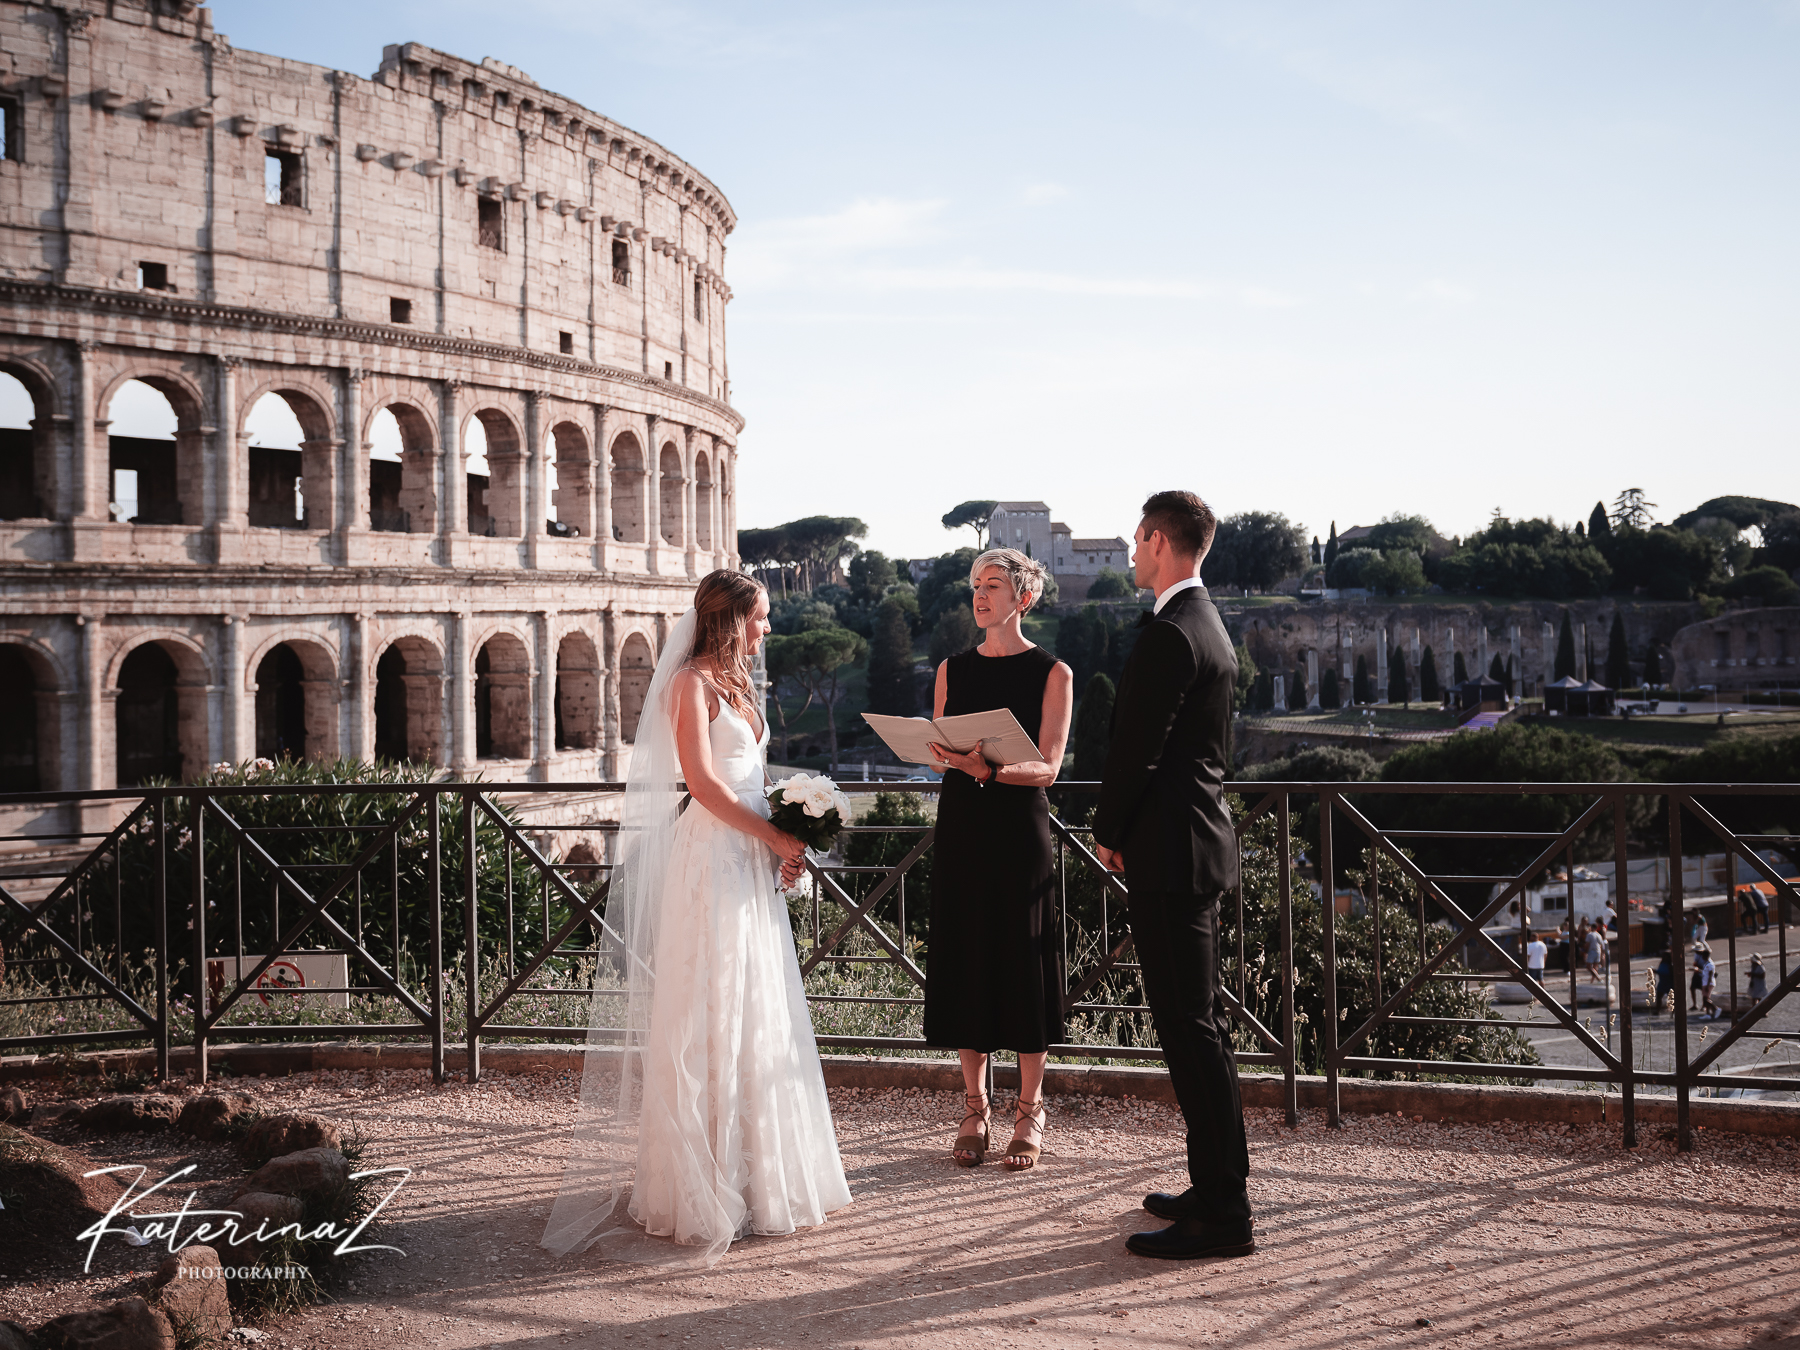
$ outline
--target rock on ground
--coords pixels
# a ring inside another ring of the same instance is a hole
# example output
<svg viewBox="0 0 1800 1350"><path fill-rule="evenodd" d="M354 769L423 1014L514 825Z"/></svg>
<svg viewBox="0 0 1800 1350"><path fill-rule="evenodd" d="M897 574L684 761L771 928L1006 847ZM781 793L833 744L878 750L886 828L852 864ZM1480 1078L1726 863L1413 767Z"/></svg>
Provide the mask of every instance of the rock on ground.
<svg viewBox="0 0 1800 1350"><path fill-rule="evenodd" d="M115 1303L107 1309L70 1313L51 1320L36 1331L36 1339L43 1350L175 1350L177 1342L168 1322L142 1298L131 1297Z"/></svg>
<svg viewBox="0 0 1800 1350"><path fill-rule="evenodd" d="M82 1111L78 1122L86 1129L104 1133L161 1130L172 1126L181 1113L182 1101L178 1097L153 1094L131 1094L105 1098Z"/></svg>
<svg viewBox="0 0 1800 1350"><path fill-rule="evenodd" d="M165 1259L152 1282L152 1300L168 1322L180 1345L207 1344L218 1340L231 1330L233 1322L222 1262L217 1251L209 1246L191 1245Z"/></svg>
<svg viewBox="0 0 1800 1350"><path fill-rule="evenodd" d="M29 1117L29 1109L22 1093L17 1087L9 1087L0 1092L0 1123L22 1123Z"/></svg>
<svg viewBox="0 0 1800 1350"><path fill-rule="evenodd" d="M232 1123L253 1109L253 1099L245 1093L207 1093L188 1100L182 1108L176 1124L182 1132L201 1139L212 1140L221 1137Z"/></svg>
<svg viewBox="0 0 1800 1350"><path fill-rule="evenodd" d="M248 1163L255 1166L277 1157L305 1150L321 1148L337 1149L341 1143L341 1131L335 1123L315 1114L283 1113L261 1117L253 1123L240 1145L240 1153Z"/></svg>
<svg viewBox="0 0 1800 1350"><path fill-rule="evenodd" d="M347 1182L350 1170L349 1162L336 1149L320 1147L305 1149L272 1159L256 1171L245 1183L243 1193L259 1191L308 1199L327 1195Z"/></svg>

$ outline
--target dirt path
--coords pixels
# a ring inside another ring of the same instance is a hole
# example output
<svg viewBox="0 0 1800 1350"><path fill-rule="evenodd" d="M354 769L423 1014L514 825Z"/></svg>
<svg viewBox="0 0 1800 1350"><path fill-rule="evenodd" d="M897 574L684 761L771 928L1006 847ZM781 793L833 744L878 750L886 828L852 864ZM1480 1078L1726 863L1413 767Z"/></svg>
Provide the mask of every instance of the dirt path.
<svg viewBox="0 0 1800 1350"><path fill-rule="evenodd" d="M333 1283L338 1302L268 1324L270 1347L632 1346L941 1348L958 1346L1229 1345L1332 1347L1378 1343L1597 1346L1644 1344L1800 1346L1800 1143L1702 1134L1696 1153L1679 1157L1665 1138L1627 1153L1601 1128L1447 1126L1360 1117L1331 1132L1316 1118L1289 1132L1272 1113L1252 1112L1252 1193L1260 1252L1235 1262L1159 1263L1127 1255L1123 1237L1153 1223L1137 1206L1145 1190L1182 1188L1178 1117L1162 1104L1053 1098L1048 1154L1037 1176L954 1168L947 1154L960 1099L947 1095L833 1091L833 1105L855 1202L817 1231L740 1243L711 1271L607 1265L588 1257L553 1258L536 1246L559 1176L573 1083L546 1076L491 1077L474 1089L406 1073L325 1073L247 1085L276 1103L353 1121L373 1140L372 1160L414 1166L382 1238L407 1252L362 1257ZM68 1279L0 1290L0 1315L32 1324L100 1295L103 1282Z"/></svg>

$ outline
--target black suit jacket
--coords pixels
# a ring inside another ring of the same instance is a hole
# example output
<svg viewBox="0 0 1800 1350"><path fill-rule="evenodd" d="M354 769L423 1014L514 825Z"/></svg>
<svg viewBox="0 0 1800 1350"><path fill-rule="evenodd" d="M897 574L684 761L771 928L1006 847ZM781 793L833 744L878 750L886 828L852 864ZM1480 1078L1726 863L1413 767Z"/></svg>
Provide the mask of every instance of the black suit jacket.
<svg viewBox="0 0 1800 1350"><path fill-rule="evenodd" d="M1230 723L1238 667L1234 647L1205 588L1193 587L1178 593L1145 627L1122 673L1093 830L1096 842L1122 853L1130 889L1204 895L1234 888L1238 877L1238 856L1233 826L1220 789L1229 767Z"/></svg>

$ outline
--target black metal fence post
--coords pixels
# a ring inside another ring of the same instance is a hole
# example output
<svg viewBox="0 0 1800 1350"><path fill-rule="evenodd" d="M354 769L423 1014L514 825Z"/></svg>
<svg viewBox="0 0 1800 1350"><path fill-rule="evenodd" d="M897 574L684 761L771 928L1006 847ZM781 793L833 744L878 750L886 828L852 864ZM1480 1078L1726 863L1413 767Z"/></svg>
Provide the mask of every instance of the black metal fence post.
<svg viewBox="0 0 1800 1350"><path fill-rule="evenodd" d="M465 929L465 956L466 1080L472 1084L478 1081L480 1072L479 1015L479 963L475 803L473 792L465 790L459 794L462 806L462 843L464 855L463 902ZM505 857L510 875L510 849Z"/></svg>
<svg viewBox="0 0 1800 1350"><path fill-rule="evenodd" d="M1279 888L1279 926L1282 968L1281 973L1282 1009L1281 1032L1283 1049L1284 1099L1286 1122L1291 1129L1298 1126L1297 1057L1295 1010L1295 983L1291 885L1290 797L1284 790L1279 796L1277 810L1277 837Z"/></svg>
<svg viewBox="0 0 1800 1350"><path fill-rule="evenodd" d="M1682 797L1672 792L1668 799L1670 847L1669 933L1674 1003L1674 1076L1677 1104L1677 1149L1684 1152L1692 1149L1687 1034L1687 1004L1684 996L1687 992L1688 978L1684 908L1682 836Z"/></svg>
<svg viewBox="0 0 1800 1350"><path fill-rule="evenodd" d="M1335 794L1326 789L1320 791L1320 849L1319 870L1323 929L1322 976L1324 984L1323 1025L1318 1032L1326 1082L1327 1125L1333 1128L1341 1127L1338 1050L1339 1018L1336 976L1335 921L1336 902L1333 839L1333 818L1335 811Z"/></svg>
<svg viewBox="0 0 1800 1350"><path fill-rule="evenodd" d="M190 893L192 910L192 966L191 975L194 1059L191 1074L192 1081L198 1086L208 1082L206 957L207 945L205 874L205 795L196 790L190 798L190 834L192 857Z"/></svg>
<svg viewBox="0 0 1800 1350"><path fill-rule="evenodd" d="M421 787L420 791L428 797L428 861L430 924L429 978L432 1016L431 1072L436 1083L442 1084L446 1079L445 1057L446 1008L443 963L443 936L440 809L442 800L440 792L431 787Z"/></svg>
<svg viewBox="0 0 1800 1350"><path fill-rule="evenodd" d="M1626 1147L1636 1147L1633 1014L1631 969L1628 864L1625 797L1623 793L1614 793L1615 936L1617 956L1614 968L1617 972L1621 1071L1622 1144Z"/></svg>
<svg viewBox="0 0 1800 1350"><path fill-rule="evenodd" d="M154 928L155 948L153 959L156 990L156 1079L165 1082L169 1079L170 1029L168 990L168 929L167 863L168 841L166 797L158 795L154 811L156 838L155 902Z"/></svg>

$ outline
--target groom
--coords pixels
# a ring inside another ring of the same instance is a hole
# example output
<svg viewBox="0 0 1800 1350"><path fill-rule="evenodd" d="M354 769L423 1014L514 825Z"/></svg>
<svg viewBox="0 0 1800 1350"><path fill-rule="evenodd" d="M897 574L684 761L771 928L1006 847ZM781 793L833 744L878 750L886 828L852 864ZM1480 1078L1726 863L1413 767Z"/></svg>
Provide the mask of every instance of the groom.
<svg viewBox="0 0 1800 1350"><path fill-rule="evenodd" d="M1247 1255L1255 1250L1247 1191L1248 1155L1229 1020L1219 995L1219 922L1220 898L1237 883L1238 858L1233 826L1220 789L1228 768L1230 724L1237 668L1233 645L1198 575L1217 525L1210 507L1193 492L1167 491L1144 502L1133 559L1138 587L1151 589L1157 598L1120 680L1093 834L1100 863L1127 876L1129 922L1147 999L1187 1130L1190 1188L1178 1196L1160 1192L1146 1196L1143 1208L1173 1225L1129 1237L1127 1248L1141 1255L1177 1259Z"/></svg>

